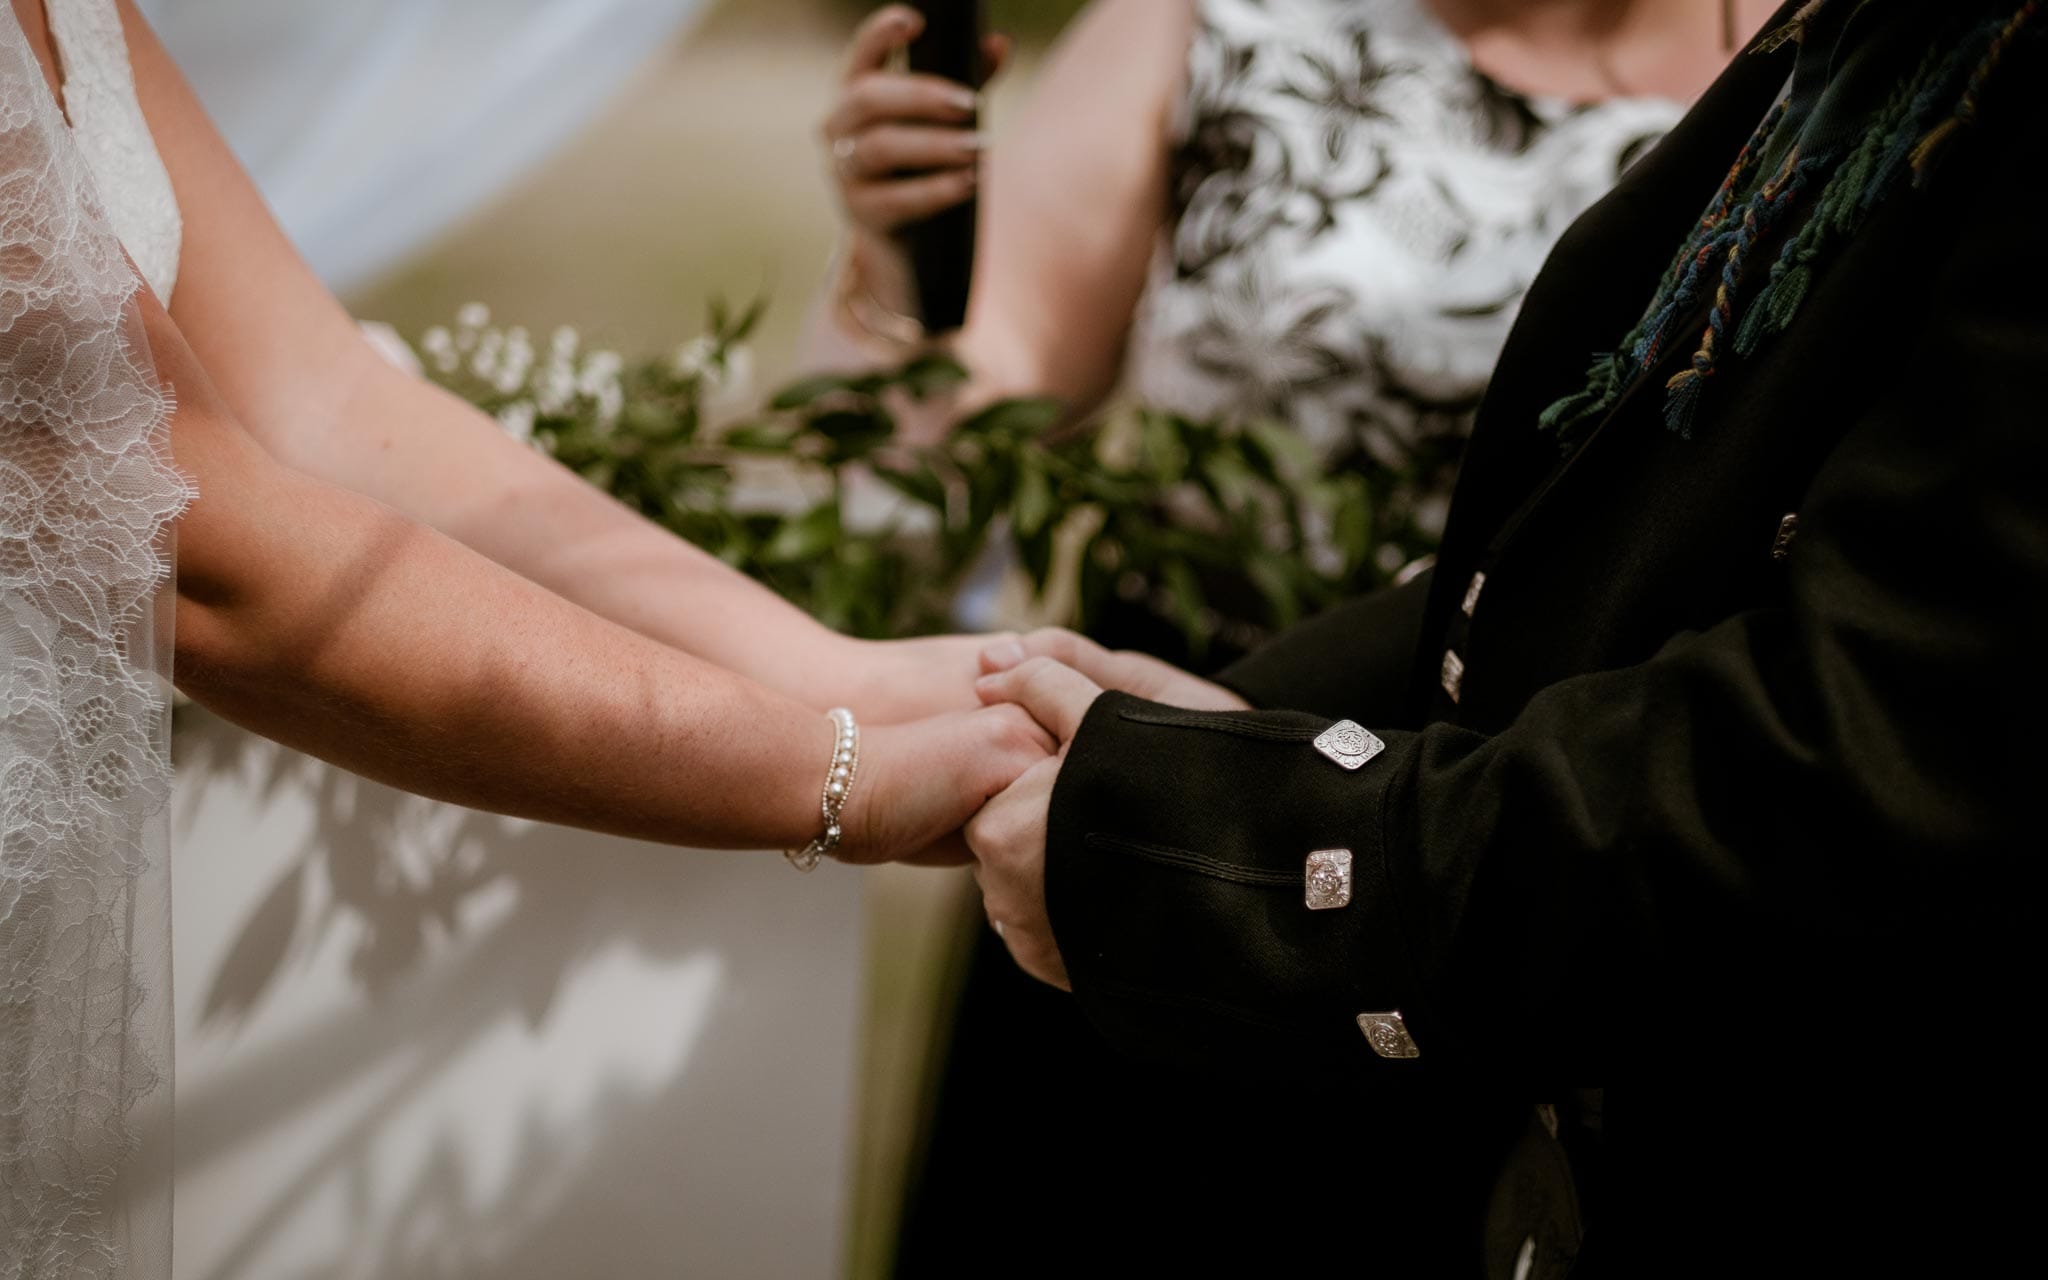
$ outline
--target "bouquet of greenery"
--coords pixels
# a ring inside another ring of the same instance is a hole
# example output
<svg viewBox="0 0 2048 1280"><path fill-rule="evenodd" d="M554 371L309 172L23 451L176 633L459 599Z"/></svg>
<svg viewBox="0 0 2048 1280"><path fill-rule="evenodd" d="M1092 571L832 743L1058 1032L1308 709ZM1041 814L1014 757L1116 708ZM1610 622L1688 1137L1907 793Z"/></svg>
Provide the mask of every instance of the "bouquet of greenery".
<svg viewBox="0 0 2048 1280"><path fill-rule="evenodd" d="M889 405L896 397L929 398L962 383L966 372L945 356L920 355L897 368L806 377L776 392L763 408L726 420L749 363L745 343L761 312L712 306L709 331L671 356L627 363L611 352L581 350L575 333L559 329L542 352L524 330L491 328L488 311L472 303L452 327L430 330L419 343L427 375L496 416L504 426L648 517L775 589L839 630L874 638L948 629L952 599L993 538L1005 539L1041 598L1057 581L1072 604L1067 622L1087 632L1115 611L1145 610L1177 630L1185 657L1199 660L1219 646L1237 650L1341 597L1377 586L1395 566L1429 550L1427 537L1401 511L1400 477L1325 472L1300 438L1281 424L1199 422L1141 408L1071 425L1057 402L1037 399L1003 400L964 419L943 444L915 448L898 441ZM873 501L878 485L894 492L893 502ZM857 519L855 507L886 510Z"/></svg>

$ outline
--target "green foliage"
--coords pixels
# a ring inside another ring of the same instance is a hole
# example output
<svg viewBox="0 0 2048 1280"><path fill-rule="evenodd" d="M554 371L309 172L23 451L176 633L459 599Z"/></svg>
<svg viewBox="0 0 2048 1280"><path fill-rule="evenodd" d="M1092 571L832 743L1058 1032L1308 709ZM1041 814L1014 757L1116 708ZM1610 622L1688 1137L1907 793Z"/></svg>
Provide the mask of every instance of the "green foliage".
<svg viewBox="0 0 2048 1280"><path fill-rule="evenodd" d="M1402 558L1428 549L1412 522L1394 518L1398 493L1355 472L1325 473L1301 438L1282 424L1198 422L1142 408L1078 426L1052 400L1007 399L966 417L943 444L915 448L897 441L891 405L942 395L965 381L966 371L944 356L922 355L897 368L805 377L779 390L755 413L714 426L710 405L731 397L746 363L744 342L761 317L758 305L739 313L714 305L708 333L671 357L627 365L605 352L578 353L574 334L559 331L543 360L521 330L491 330L482 308L467 308L455 330L433 330L421 340L430 375L623 502L849 633L877 638L947 629L950 601L992 537L1007 539L1040 595L1062 576L1073 583L1076 627L1087 630L1110 608L1141 605L1170 620L1198 656L1221 634L1240 647L1345 595L1379 585L1393 545Z"/></svg>

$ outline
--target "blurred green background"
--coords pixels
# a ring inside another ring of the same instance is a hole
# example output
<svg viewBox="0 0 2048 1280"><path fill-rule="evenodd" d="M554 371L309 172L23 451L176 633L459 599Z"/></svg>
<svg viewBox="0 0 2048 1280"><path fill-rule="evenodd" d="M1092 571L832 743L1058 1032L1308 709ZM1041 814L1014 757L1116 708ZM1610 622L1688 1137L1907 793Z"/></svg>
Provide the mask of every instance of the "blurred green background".
<svg viewBox="0 0 2048 1280"><path fill-rule="evenodd" d="M794 371L797 336L833 253L837 223L817 130L837 90L846 41L870 5L838 0L722 0L618 97L594 126L424 253L346 299L360 318L387 321L411 339L473 300L488 303L498 321L536 329L573 324L592 342L631 354L670 349L700 331L709 299L771 299L754 351L758 390ZM858 1278L888 1274L899 1201L915 1163L918 1125L930 1099L940 1018L951 996L951 959L964 944L970 881L960 874L884 868L869 873L867 1007L847 1271ZM990 95L989 127L999 134L1046 46L1082 0L990 0L989 26L1017 36L1018 56Z"/></svg>

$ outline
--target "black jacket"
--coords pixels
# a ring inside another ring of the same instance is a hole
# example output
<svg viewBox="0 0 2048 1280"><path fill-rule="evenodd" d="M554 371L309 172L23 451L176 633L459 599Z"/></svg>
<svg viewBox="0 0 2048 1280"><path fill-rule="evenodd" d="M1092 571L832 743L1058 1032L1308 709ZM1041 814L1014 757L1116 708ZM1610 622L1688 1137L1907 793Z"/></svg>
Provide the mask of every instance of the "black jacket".
<svg viewBox="0 0 2048 1280"><path fill-rule="evenodd" d="M1277 1121L1321 1091L1370 1093L1424 1077L1443 1091L1544 1100L1605 1086L1598 1199L1581 1274L1669 1275L1710 1259L1727 1274L1806 1274L1791 1259L1893 1258L1916 1243L1953 1260L1992 1249L2025 1189L1993 1162L2040 1160L2015 1048L2032 1017L2048 706L2048 59L2022 49L1924 188L1895 191L1821 268L1792 327L1747 358L1725 357L1688 440L1663 423L1664 383L1690 355L1706 313L1568 457L1535 422L1626 331L1791 68L1792 49L1740 58L1676 130L1565 235L1530 292L1481 410L1436 570L1413 585L1352 603L1290 632L1223 677L1262 711L1199 715L1109 693L1092 709L1066 760L1049 819L1048 905L1077 997L1100 1030L1132 1053L1277 1092ZM1306 855L1329 848L1353 853L1351 905L1310 912L1302 896ZM1387 749L1355 773L1327 761L1310 742L1342 717L1375 731ZM1397 1011L1418 1057L1380 1057L1357 1017Z"/></svg>

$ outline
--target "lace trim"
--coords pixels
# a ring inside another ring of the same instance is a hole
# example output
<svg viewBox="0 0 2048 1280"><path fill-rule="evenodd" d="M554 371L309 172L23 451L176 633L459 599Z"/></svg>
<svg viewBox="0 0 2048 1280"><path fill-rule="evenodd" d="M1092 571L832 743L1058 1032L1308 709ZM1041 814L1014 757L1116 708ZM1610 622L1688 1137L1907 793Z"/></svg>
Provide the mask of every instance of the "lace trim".
<svg viewBox="0 0 2048 1280"><path fill-rule="evenodd" d="M121 20L113 0L44 0L51 36L60 60L64 108L117 236L161 302L168 307L177 280L182 240L182 216L172 184L141 108Z"/></svg>
<svg viewBox="0 0 2048 1280"><path fill-rule="evenodd" d="M169 1095L168 893L163 890L169 782L166 687L171 525L193 495L167 459L171 400L156 378L134 299L138 284L12 9L0 5L0 630L0 1277L103 1277L168 1272L169 1188L127 1189L117 1213L110 1200L137 1147L139 1108Z"/></svg>

